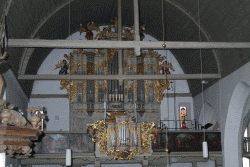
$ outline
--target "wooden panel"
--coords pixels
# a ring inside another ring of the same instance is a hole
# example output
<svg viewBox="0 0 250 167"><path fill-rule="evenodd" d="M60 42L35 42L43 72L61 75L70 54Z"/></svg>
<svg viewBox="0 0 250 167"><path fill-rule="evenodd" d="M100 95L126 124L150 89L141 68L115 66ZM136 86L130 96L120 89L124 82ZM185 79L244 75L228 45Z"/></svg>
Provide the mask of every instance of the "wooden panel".
<svg viewBox="0 0 250 167"><path fill-rule="evenodd" d="M188 151L202 151L202 141L204 141L204 132L170 132L172 133L168 133L168 148L171 152ZM222 150L221 141L221 133L219 132L206 132L206 140L208 144L208 150L211 151L220 151Z"/></svg>
<svg viewBox="0 0 250 167"><path fill-rule="evenodd" d="M38 129L22 128L18 127L2 126L0 128L0 134L1 136L16 137L25 138L29 138L33 140L36 140L41 133Z"/></svg>
<svg viewBox="0 0 250 167"><path fill-rule="evenodd" d="M5 145L10 145L25 146L31 146L32 142L29 141L31 140L26 139L28 140L22 140L18 139L16 140L6 140L2 143Z"/></svg>

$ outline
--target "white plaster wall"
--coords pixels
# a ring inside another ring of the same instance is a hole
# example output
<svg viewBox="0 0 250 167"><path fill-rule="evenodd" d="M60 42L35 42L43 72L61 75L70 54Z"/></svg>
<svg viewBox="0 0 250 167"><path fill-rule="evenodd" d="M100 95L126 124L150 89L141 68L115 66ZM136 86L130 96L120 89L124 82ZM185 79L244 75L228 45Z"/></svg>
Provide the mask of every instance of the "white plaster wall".
<svg viewBox="0 0 250 167"><path fill-rule="evenodd" d="M220 111L216 108L212 107L207 101L204 101L204 109L203 108L203 104L202 107L200 109L199 122L202 126L208 123L212 123L214 125L207 130L221 130L220 129L220 127L218 127L215 129L213 127L219 120L220 122ZM204 112L202 111L204 110Z"/></svg>
<svg viewBox="0 0 250 167"><path fill-rule="evenodd" d="M209 103L214 110L213 110L211 115L217 115L217 117L215 117L219 122L222 135L222 139L223 155L225 154L224 149L225 144L229 145L234 143L225 143L224 145L225 128L227 117L231 117L228 114L228 109L232 95L236 87L236 86L239 82L243 82L247 85L250 85L250 62L249 62L239 69L233 72L233 73L226 77L222 79L204 91L204 101ZM202 116L200 116L201 113L201 94L200 94L195 97L194 98L194 102L195 116L197 119L200 117L200 121L203 122ZM231 131L232 134L226 134L229 135L234 136L236 132ZM234 156L238 156L238 152L235 152ZM224 163L229 160L225 159L224 158ZM248 113L248 110L244 111ZM243 116L247 114L243 113ZM206 110L205 108L205 112L207 112Z"/></svg>
<svg viewBox="0 0 250 167"><path fill-rule="evenodd" d="M180 114L179 107L181 103L186 103L190 104L190 109L187 109L187 120L192 120L194 119L193 110L193 101L192 97L180 97L172 98L174 97L170 97L166 98L163 98L162 102L161 103L161 120L180 120ZM170 128L174 128L175 127L174 122L170 121L172 122L168 122L168 123L166 126ZM178 124L177 127L180 127L180 124ZM188 128L190 128L189 126Z"/></svg>
<svg viewBox="0 0 250 167"><path fill-rule="evenodd" d="M1 75L3 76L6 84L6 88L5 89L6 91L4 96L5 100L11 104L14 104L17 108L22 110L25 116L26 116L26 111L28 103L28 99L26 95L23 91L16 78L11 70L9 70L5 73Z"/></svg>
<svg viewBox="0 0 250 167"><path fill-rule="evenodd" d="M246 83L250 85L250 62L234 72L228 76L222 79L204 91L204 102L208 103L211 107L213 110L213 114L217 115L219 117L214 117L219 121L220 125L222 134L223 136L224 131L227 114L229 103L233 92L237 84L241 81ZM201 99L202 95L203 94L200 94L193 98L194 110L194 114L196 119L201 121L201 123L203 122L201 109L202 109ZM205 113L206 111L206 106L205 108Z"/></svg>
<svg viewBox="0 0 250 167"><path fill-rule="evenodd" d="M45 130L48 131L68 131L69 129L69 102L67 98L32 98L29 103L29 107L35 107L39 105L46 107L47 111L47 116L48 114L49 121L45 123L47 127L46 128Z"/></svg>
<svg viewBox="0 0 250 167"><path fill-rule="evenodd" d="M5 160L6 162L6 153L5 152L1 152L0 155L0 167L5 167L6 163Z"/></svg>

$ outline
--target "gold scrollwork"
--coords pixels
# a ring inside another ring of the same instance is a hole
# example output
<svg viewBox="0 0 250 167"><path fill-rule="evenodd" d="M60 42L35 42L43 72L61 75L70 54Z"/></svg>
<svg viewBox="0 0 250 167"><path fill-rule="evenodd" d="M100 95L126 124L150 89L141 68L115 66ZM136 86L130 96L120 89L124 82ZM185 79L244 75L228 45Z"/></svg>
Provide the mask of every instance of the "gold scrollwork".
<svg viewBox="0 0 250 167"><path fill-rule="evenodd" d="M105 53L104 49L96 49L95 52L96 54L103 55Z"/></svg>
<svg viewBox="0 0 250 167"><path fill-rule="evenodd" d="M112 61L115 54L115 52L119 51L116 49L108 49L107 58L108 59L107 62L107 67L110 67L110 65Z"/></svg>
<svg viewBox="0 0 250 167"><path fill-rule="evenodd" d="M134 55L135 53L136 52L132 49L128 49L127 51L127 55Z"/></svg>
<svg viewBox="0 0 250 167"><path fill-rule="evenodd" d="M112 126L112 127L108 128L105 122L103 120L101 121L97 121L93 124L87 124L87 130L92 136L92 141L94 142L98 142L99 149L101 154L105 154L110 156L113 155L115 160L130 160L135 158L135 155L140 154L149 153L150 143L154 140L154 136L153 133L155 130L155 124L153 123L144 123L146 122L141 123L139 127L133 126L131 126L129 121L120 120L118 123L118 127L116 128ZM132 135L134 131L137 131L138 139L138 144L139 146L133 149L127 150L115 150L115 147L108 147L111 145L110 141L110 137L112 132L115 131L117 140L115 145L119 146L119 130L124 124L129 129L130 133L130 146L132 146Z"/></svg>
<svg viewBox="0 0 250 167"><path fill-rule="evenodd" d="M158 104L159 103L161 103L161 101L163 98L163 92L166 88L167 89L169 90L170 82L169 80L154 80L154 95L156 96Z"/></svg>
<svg viewBox="0 0 250 167"><path fill-rule="evenodd" d="M133 86L134 96L135 100L136 98L135 102L137 99L137 90L138 80L134 80Z"/></svg>
<svg viewBox="0 0 250 167"><path fill-rule="evenodd" d="M87 96L87 80L83 80L83 102L87 102L86 98Z"/></svg>
<svg viewBox="0 0 250 167"><path fill-rule="evenodd" d="M107 142L106 133L107 135L106 126L107 126L105 122L103 120L101 121L97 121L93 124L87 124L87 128L90 133L92 136L92 141L94 142L98 142L99 150L100 148L100 153L109 154L107 153L107 149L106 140ZM93 133L96 131L98 133Z"/></svg>
<svg viewBox="0 0 250 167"><path fill-rule="evenodd" d="M94 80L95 94L95 99L98 99L98 80Z"/></svg>
<svg viewBox="0 0 250 167"><path fill-rule="evenodd" d="M157 55L159 53L151 49L149 49L149 50L144 52L145 54L152 55Z"/></svg>
<svg viewBox="0 0 250 167"><path fill-rule="evenodd" d="M75 101L75 97L77 96L77 81L75 80L67 81L69 80L60 80L60 85L61 85L60 89L66 89L68 93L67 92L68 98L69 99L71 103Z"/></svg>
<svg viewBox="0 0 250 167"><path fill-rule="evenodd" d="M148 71L152 71L153 69L154 64L149 64L148 63L147 68Z"/></svg>
<svg viewBox="0 0 250 167"><path fill-rule="evenodd" d="M147 81L149 80L144 80L145 96L146 100L148 99L148 93L150 88L152 88L154 91L154 86L151 82L151 84Z"/></svg>
<svg viewBox="0 0 250 167"><path fill-rule="evenodd" d="M87 63L87 74L90 75L94 75L94 70L95 72L94 67L94 63L89 63L91 62Z"/></svg>
<svg viewBox="0 0 250 167"><path fill-rule="evenodd" d="M142 122L140 126L141 130L141 140L143 144L142 145L141 150L140 150L142 154L144 153L148 153L149 151L150 144L149 140L150 138L150 141L153 141L154 137L152 133L155 129L155 123L147 123L143 122L143 124Z"/></svg>

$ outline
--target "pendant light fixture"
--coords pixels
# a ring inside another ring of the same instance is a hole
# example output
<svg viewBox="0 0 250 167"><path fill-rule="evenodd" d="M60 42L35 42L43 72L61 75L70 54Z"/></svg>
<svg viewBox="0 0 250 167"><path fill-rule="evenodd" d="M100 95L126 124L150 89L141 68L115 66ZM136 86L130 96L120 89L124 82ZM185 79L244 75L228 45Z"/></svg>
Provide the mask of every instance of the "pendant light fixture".
<svg viewBox="0 0 250 167"><path fill-rule="evenodd" d="M66 166L71 166L72 157L71 153L71 149L66 149Z"/></svg>
<svg viewBox="0 0 250 167"><path fill-rule="evenodd" d="M205 108L204 103L204 91L203 93L204 89L203 74L203 67L202 58L201 49L199 49L199 52L201 64L201 78L202 94L202 104L203 120L203 125L205 125L205 110L204 106ZM207 142L205 138L205 128L203 128L204 134L204 139L202 143L203 157L204 158L208 158L208 147ZM198 11L199 27L199 42L201 42L201 34L200 27L201 29L200 14L200 1L198 0Z"/></svg>
<svg viewBox="0 0 250 167"><path fill-rule="evenodd" d="M4 152L2 153L0 153L0 167L5 167L6 163L5 165L6 161L5 163L6 157L6 153Z"/></svg>

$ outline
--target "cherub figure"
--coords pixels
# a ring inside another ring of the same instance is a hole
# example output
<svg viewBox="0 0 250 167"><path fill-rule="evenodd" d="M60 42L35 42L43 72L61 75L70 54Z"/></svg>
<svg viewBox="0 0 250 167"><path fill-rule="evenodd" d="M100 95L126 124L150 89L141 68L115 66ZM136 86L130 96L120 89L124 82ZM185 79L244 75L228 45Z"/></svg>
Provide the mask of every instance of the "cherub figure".
<svg viewBox="0 0 250 167"><path fill-rule="evenodd" d="M112 20L110 21L114 23L114 26L111 27L114 28L116 33L117 31L118 33L118 18L116 17Z"/></svg>
<svg viewBox="0 0 250 167"><path fill-rule="evenodd" d="M158 132L162 131L161 130L160 127L156 128L155 128L154 132L153 130L154 136L153 142L154 140L153 144L154 142L154 147L158 147L157 141L158 137Z"/></svg>
<svg viewBox="0 0 250 167"><path fill-rule="evenodd" d="M61 59L55 67L54 70L58 68L61 68L60 72L59 70L59 75L66 75L67 73L68 68L68 64L66 60L64 59L62 62Z"/></svg>
<svg viewBox="0 0 250 167"><path fill-rule="evenodd" d="M95 39L101 40L99 39L105 39L110 38L113 32L109 32L109 31L111 28L109 25L108 27L104 27L103 30L104 31L98 31L100 32L96 35Z"/></svg>
<svg viewBox="0 0 250 167"><path fill-rule="evenodd" d="M126 40L133 40L134 38L134 33L132 33L132 29L128 28L123 28L124 32L122 35L122 38Z"/></svg>
<svg viewBox="0 0 250 167"><path fill-rule="evenodd" d="M96 30L98 31L99 29L95 24L94 22L87 22L87 24L84 28L82 24L80 24L80 31L79 29L80 34L80 36L82 32L86 32L85 38L88 40L93 40L93 32L91 31Z"/></svg>
<svg viewBox="0 0 250 167"><path fill-rule="evenodd" d="M162 74L171 74L169 70L170 69L174 71L175 71L175 70L172 65L171 62L164 61L162 67Z"/></svg>
<svg viewBox="0 0 250 167"><path fill-rule="evenodd" d="M145 24L141 23L140 22L139 33L140 37L140 41L144 41L143 40L145 37L144 33L146 29L145 28Z"/></svg>

